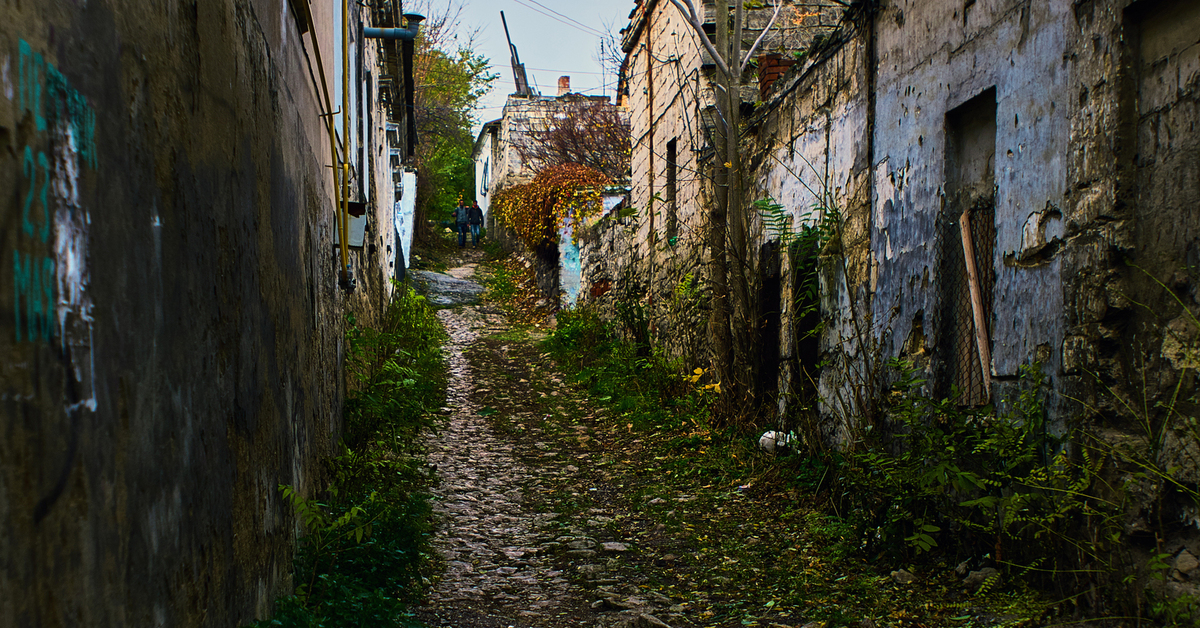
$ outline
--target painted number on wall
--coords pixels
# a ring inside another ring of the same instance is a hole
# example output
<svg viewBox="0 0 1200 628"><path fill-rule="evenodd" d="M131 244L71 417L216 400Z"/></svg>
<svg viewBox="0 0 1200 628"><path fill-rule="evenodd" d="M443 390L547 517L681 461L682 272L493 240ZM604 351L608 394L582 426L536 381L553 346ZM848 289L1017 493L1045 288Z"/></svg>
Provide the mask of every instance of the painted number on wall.
<svg viewBox="0 0 1200 628"><path fill-rule="evenodd" d="M52 214L49 193L52 178L66 176L64 172L55 172L46 153L35 149L32 145L45 145L51 132L60 149L72 153L69 157L81 167L96 168L95 128L96 124L95 111L81 94L73 88L57 68L22 39L18 45L18 103L21 114L32 114L36 135L23 149L22 162L21 228L18 245L13 251L14 325L17 342L49 342L55 335L55 260L51 255Z"/></svg>

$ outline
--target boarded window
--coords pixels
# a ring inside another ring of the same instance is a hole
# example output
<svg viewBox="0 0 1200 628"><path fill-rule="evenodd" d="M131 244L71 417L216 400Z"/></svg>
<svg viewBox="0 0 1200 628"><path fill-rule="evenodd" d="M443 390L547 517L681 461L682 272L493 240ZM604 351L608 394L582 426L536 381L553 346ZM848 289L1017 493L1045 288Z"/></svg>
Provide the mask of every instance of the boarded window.
<svg viewBox="0 0 1200 628"><path fill-rule="evenodd" d="M946 114L946 204L941 220L940 238L941 256L940 288L942 308L939 354L942 392L948 394L952 388L959 391L962 405L983 405L990 401L991 324L995 278L995 182L996 92L990 89Z"/></svg>

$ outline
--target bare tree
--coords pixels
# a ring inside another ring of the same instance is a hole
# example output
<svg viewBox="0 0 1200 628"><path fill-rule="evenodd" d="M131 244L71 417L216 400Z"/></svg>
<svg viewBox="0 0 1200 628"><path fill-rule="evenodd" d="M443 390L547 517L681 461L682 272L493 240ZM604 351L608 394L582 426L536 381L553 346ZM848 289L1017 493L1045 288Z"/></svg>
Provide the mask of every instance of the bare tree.
<svg viewBox="0 0 1200 628"><path fill-rule="evenodd" d="M684 16L714 61L717 71L716 99L717 119L717 143L713 177L717 195L709 213L709 275L713 297L709 325L712 348L712 367L728 392L724 397L732 403L727 410L739 405L739 398L753 389L753 352L757 333L755 312L750 293L749 217L746 208L739 140L741 127L741 91L744 73L751 58L778 18L782 4L776 3L772 17L751 47L743 52L744 0L733 0L732 17L726 0L719 0L714 42L705 31L703 15L692 0L669 0Z"/></svg>
<svg viewBox="0 0 1200 628"><path fill-rule="evenodd" d="M630 128L627 116L606 101L581 97L576 100L567 100L564 107L543 119L515 142L515 147L523 160L537 170L554 166L577 164L595 169L615 181L628 179L631 153Z"/></svg>

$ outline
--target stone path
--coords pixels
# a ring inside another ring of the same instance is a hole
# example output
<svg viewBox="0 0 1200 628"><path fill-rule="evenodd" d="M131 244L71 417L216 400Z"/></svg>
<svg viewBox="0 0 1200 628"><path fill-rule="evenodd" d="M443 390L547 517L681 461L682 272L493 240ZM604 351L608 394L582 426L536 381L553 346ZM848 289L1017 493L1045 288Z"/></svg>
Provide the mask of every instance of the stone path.
<svg viewBox="0 0 1200 628"><path fill-rule="evenodd" d="M497 435L469 398L477 381L462 352L483 333L503 330L503 319L476 306L438 312L451 336L447 347L451 380L447 401L452 411L444 428L429 443L429 462L436 466L441 482L435 491L435 510L445 522L434 544L446 562L446 574L430 593L429 605L431 609L454 610L460 621L465 610L491 616L501 610L512 619L523 619L530 624L558 613L564 602L576 602L570 594L568 581L540 552L544 535L539 532L553 516L523 509L525 492L539 490L538 474L514 458L513 445Z"/></svg>
<svg viewBox="0 0 1200 628"><path fill-rule="evenodd" d="M434 545L446 565L442 578L431 587L426 604L416 615L431 628L603 626L666 627L653 613L667 613L671 599L647 599L622 573L622 558L632 548L619 539L603 539L603 525L614 518L602 509L590 509L582 519L538 510L539 496L566 486L580 473L577 459L557 455L554 436L532 426L532 442L496 428L479 400L493 394L538 397L527 401L532 405L561 394L556 390L544 395L521 387L529 381L493 381L473 368L467 354L479 348L483 339L508 329L504 314L486 306L467 305L438 311L449 335L447 350L450 375L446 424L427 441L430 464L435 465L441 482L434 488L434 508L441 521ZM470 279L474 263L447 272L457 279ZM513 421L528 421L536 418L532 409Z"/></svg>

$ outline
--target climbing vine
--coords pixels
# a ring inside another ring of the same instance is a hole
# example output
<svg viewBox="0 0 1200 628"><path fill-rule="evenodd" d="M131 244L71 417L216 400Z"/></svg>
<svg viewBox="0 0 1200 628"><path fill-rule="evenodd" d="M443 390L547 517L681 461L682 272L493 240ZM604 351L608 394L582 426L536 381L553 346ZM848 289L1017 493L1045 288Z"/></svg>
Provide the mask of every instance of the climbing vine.
<svg viewBox="0 0 1200 628"><path fill-rule="evenodd" d="M557 241L557 229L569 219L580 221L598 213L602 208L601 196L603 188L610 182L609 178L598 170L578 164L564 164L543 169L530 183L511 186L496 193L492 201L492 210L498 220L513 230L521 241L532 250L542 250Z"/></svg>

